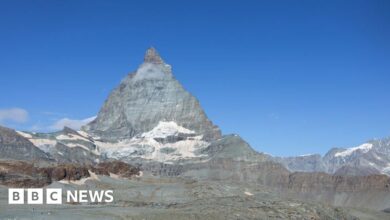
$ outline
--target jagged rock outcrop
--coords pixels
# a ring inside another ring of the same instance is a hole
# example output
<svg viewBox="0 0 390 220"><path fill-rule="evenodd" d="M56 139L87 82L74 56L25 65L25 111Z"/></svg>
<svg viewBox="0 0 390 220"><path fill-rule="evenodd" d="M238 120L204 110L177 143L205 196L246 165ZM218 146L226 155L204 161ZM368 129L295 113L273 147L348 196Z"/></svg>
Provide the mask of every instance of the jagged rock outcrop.
<svg viewBox="0 0 390 220"><path fill-rule="evenodd" d="M41 160L50 160L49 156L31 143L28 139L20 135L15 131L11 129L0 126L0 159L7 159L24 160L28 161Z"/></svg>
<svg viewBox="0 0 390 220"><path fill-rule="evenodd" d="M87 132L104 140L113 141L117 141L123 139L128 139L153 129L161 122L173 121L179 125L202 135L204 140L212 140L220 138L221 134L219 128L212 123L207 117L200 105L197 99L184 89L180 83L174 78L170 66L165 63L154 48L149 48L146 53L143 64L133 73L129 74L120 84L117 88L113 90L99 112L96 119L82 129Z"/></svg>

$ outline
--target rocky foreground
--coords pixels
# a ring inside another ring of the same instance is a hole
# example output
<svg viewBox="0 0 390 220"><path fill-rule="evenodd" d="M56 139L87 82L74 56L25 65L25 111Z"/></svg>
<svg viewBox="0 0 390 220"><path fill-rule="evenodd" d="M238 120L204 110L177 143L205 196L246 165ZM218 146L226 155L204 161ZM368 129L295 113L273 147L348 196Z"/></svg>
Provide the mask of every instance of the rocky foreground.
<svg viewBox="0 0 390 220"><path fill-rule="evenodd" d="M66 189L97 189L101 190L108 189L114 189L115 202L108 204L75 204L31 206L27 205L9 206L5 204L7 192L6 188L0 186L0 219L19 217L15 219L68 219L72 218L79 219L357 219L345 210L325 205L305 203L296 200L279 198L262 187L255 187L243 184L223 183L216 181L197 181L180 178L159 177L151 176L135 177L130 179L98 175L94 178L87 179L82 185L77 183L64 181L54 182L47 186Z"/></svg>

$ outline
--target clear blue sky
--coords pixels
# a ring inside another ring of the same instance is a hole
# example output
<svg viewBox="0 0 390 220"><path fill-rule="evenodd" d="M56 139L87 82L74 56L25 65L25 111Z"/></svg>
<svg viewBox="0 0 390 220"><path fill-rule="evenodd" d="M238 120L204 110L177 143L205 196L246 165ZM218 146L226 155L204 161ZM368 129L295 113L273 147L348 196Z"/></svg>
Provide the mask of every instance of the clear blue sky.
<svg viewBox="0 0 390 220"><path fill-rule="evenodd" d="M19 129L30 130L49 130L50 125L63 118L82 119L95 115L110 92L128 72L133 71L142 61L145 50L151 45L155 46L167 63L171 64L176 78L193 94L199 99L207 114L226 133L238 133L256 149L276 155L297 155L311 153L325 153L329 148L354 146L372 138L390 136L390 1L367 0L363 1L279 1L110 1L25 1L1 0L0 8L0 109L3 113L1 124ZM10 108L24 109L24 118L19 120L12 117Z"/></svg>

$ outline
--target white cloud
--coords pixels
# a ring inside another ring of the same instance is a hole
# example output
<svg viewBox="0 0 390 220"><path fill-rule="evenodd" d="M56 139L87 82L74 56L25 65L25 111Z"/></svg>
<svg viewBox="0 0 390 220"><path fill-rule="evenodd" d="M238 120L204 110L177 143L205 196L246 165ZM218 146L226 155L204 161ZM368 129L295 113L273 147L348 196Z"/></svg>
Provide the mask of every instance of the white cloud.
<svg viewBox="0 0 390 220"><path fill-rule="evenodd" d="M73 129L78 130L84 125L92 121L97 117L95 116L79 120L75 119L63 118L55 122L53 125L49 126L49 129L52 130L60 130L64 128L65 126Z"/></svg>
<svg viewBox="0 0 390 220"><path fill-rule="evenodd" d="M0 122L4 122L6 121L10 122L23 123L28 121L28 113L26 110L19 108L10 108L8 109L0 109Z"/></svg>

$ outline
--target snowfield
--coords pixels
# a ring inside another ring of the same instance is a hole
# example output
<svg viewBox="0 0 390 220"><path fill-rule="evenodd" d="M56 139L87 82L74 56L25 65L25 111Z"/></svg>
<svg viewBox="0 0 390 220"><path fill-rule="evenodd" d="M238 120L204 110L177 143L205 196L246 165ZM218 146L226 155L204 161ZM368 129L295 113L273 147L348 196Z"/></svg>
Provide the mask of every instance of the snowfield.
<svg viewBox="0 0 390 220"><path fill-rule="evenodd" d="M120 159L135 157L146 159L155 160L161 162L167 162L181 159L185 159L205 156L195 152L207 147L209 143L202 140L203 136L194 134L196 132L178 125L175 121L166 122L160 121L156 127L149 131L136 136L130 139L119 140L118 142L102 142L100 137L93 137L83 131L77 131L78 134L54 134L46 138L39 137L32 133L18 132L21 135L26 138L36 146L45 152L51 152L55 147L58 142L70 148L74 148L78 147L86 151L88 151L96 155L103 155L109 158ZM182 138L175 141L160 142L155 139L164 139L183 135L187 138ZM96 149L92 150L85 145L89 143L95 145Z"/></svg>

